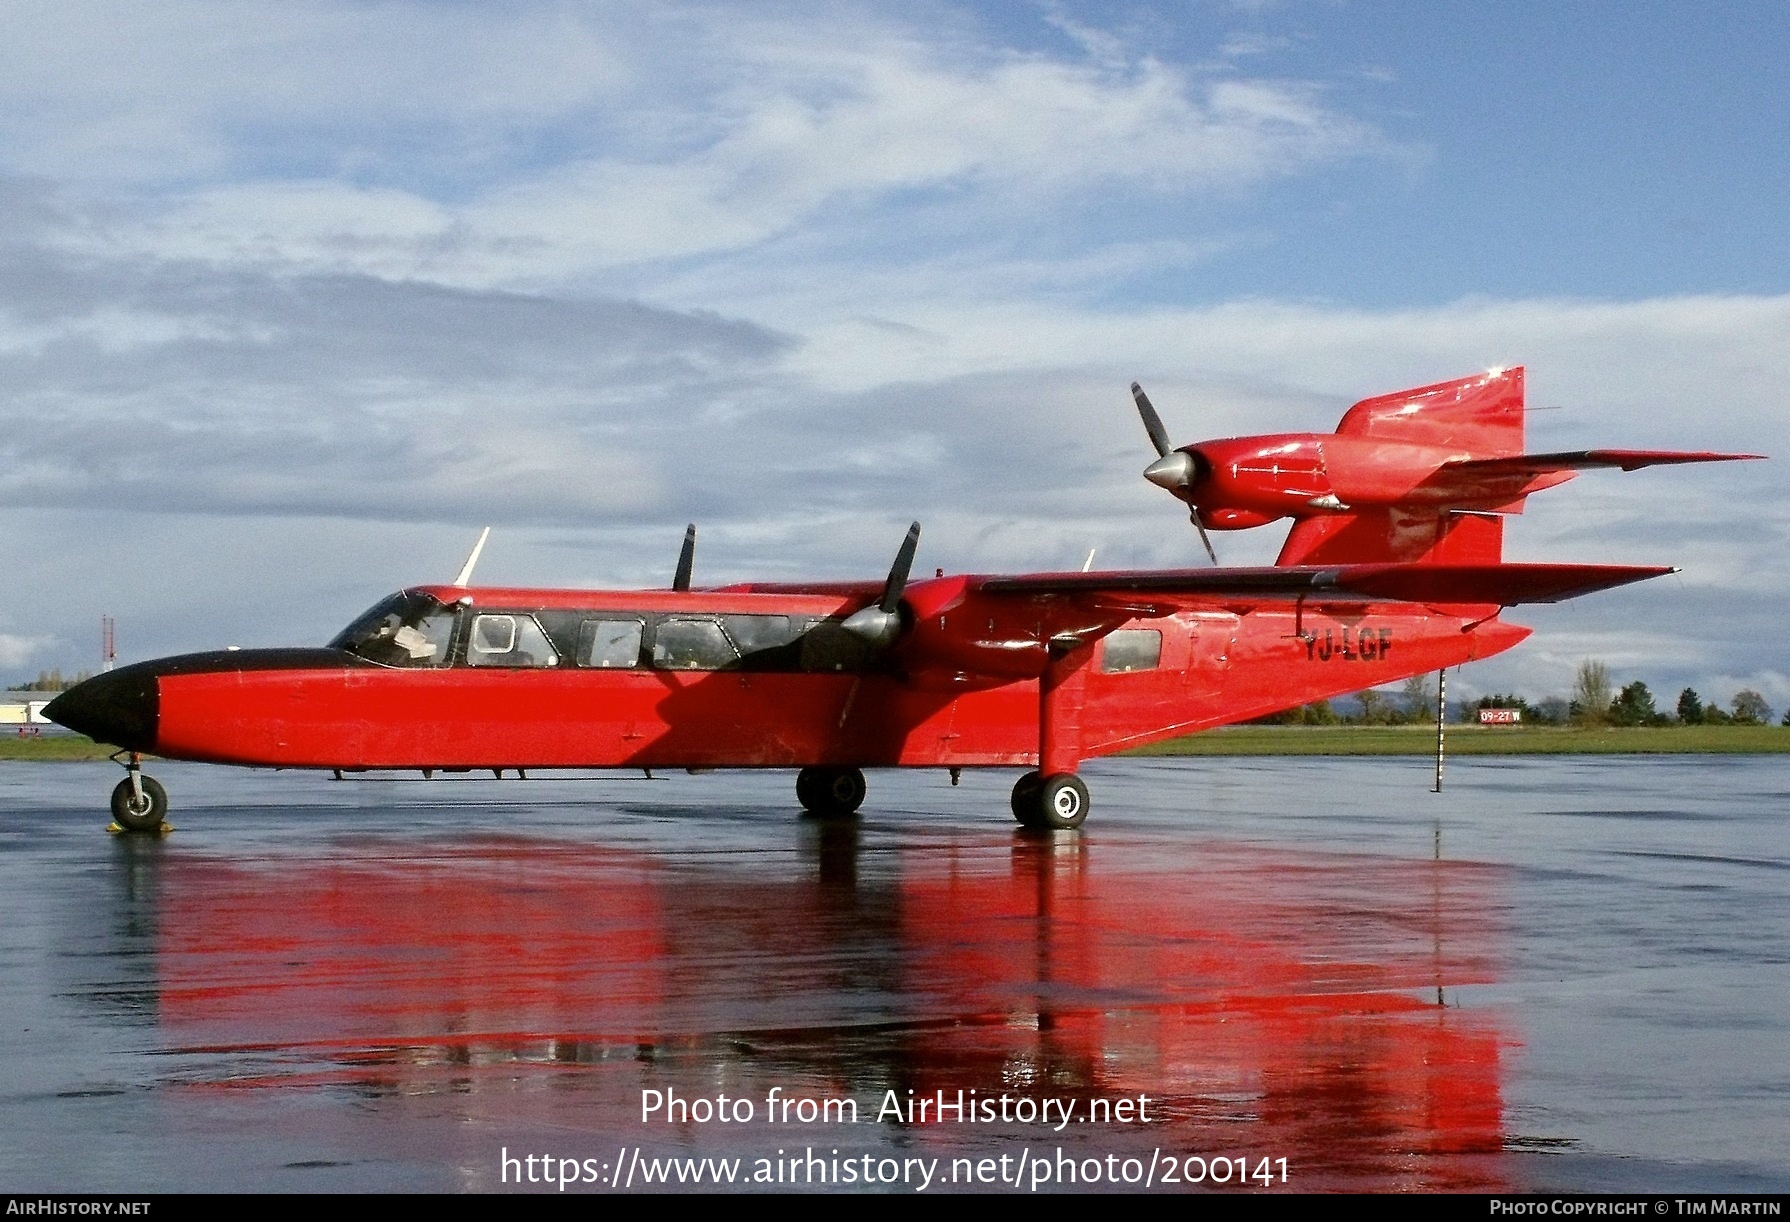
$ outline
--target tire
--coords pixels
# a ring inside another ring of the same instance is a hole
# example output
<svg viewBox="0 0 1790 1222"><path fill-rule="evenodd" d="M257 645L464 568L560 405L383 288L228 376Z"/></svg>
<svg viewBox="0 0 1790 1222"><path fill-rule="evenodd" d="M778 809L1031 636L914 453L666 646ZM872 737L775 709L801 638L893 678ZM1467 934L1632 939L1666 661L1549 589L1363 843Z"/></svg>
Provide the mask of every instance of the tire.
<svg viewBox="0 0 1790 1222"><path fill-rule="evenodd" d="M848 816L857 812L867 793L867 786L862 772L855 768L804 768L798 775L796 789L798 799L805 809L816 816L827 818Z"/></svg>
<svg viewBox="0 0 1790 1222"><path fill-rule="evenodd" d="M1038 801L1042 783L1041 774L1035 770L1026 773L1015 783L1011 797L1011 808L1016 821L1027 827L1038 825Z"/></svg>
<svg viewBox="0 0 1790 1222"><path fill-rule="evenodd" d="M138 802L129 777L120 782L111 795L111 813L116 823L128 832L157 832L163 826L168 806L166 791L160 783L144 774L140 779L142 799Z"/></svg>
<svg viewBox="0 0 1790 1222"><path fill-rule="evenodd" d="M1085 785L1075 774L1057 774L1045 779L1040 787L1036 808L1039 828L1051 830L1066 830L1080 827L1087 817L1090 803L1089 794Z"/></svg>

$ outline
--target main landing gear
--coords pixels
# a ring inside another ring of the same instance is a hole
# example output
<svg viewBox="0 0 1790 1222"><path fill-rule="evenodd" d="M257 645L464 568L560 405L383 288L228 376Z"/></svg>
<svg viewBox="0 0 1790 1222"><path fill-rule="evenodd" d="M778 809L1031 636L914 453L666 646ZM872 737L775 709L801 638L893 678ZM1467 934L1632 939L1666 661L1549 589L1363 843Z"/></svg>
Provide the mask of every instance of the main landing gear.
<svg viewBox="0 0 1790 1222"><path fill-rule="evenodd" d="M140 755L132 751L124 764L128 776L113 789L110 804L112 816L119 830L140 833L154 833L170 830L164 821L169 806L166 791L156 779L141 773Z"/></svg>
<svg viewBox="0 0 1790 1222"><path fill-rule="evenodd" d="M1062 830L1078 828L1086 819L1090 804L1089 793L1084 783L1074 773L1061 773L1043 778L1037 770L1022 775L1012 790L1011 805L1014 816L1025 827L1035 830Z"/></svg>
<svg viewBox="0 0 1790 1222"><path fill-rule="evenodd" d="M868 792L862 770L849 767L805 767L799 772L796 783L796 794L801 805L813 815L824 818L850 816L858 810Z"/></svg>

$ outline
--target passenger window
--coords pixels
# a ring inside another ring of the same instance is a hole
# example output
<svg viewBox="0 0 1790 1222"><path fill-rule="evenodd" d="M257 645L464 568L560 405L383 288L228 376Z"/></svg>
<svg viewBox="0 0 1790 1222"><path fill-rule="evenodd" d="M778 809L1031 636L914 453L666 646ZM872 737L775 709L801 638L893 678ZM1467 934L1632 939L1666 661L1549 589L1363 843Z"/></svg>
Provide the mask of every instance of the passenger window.
<svg viewBox="0 0 1790 1222"><path fill-rule="evenodd" d="M576 658L579 666L601 668L632 668L638 665L643 632L643 622L635 619L620 620L586 620L580 625Z"/></svg>
<svg viewBox="0 0 1790 1222"><path fill-rule="evenodd" d="M801 623L783 615L727 615L722 617L723 624L741 655L742 668L759 671L793 671L799 669L800 648L797 644Z"/></svg>
<svg viewBox="0 0 1790 1222"><path fill-rule="evenodd" d="M711 619L668 619L660 622L655 631L652 656L655 667L671 670L719 670L733 665L737 660L737 654L718 621Z"/></svg>
<svg viewBox="0 0 1790 1222"><path fill-rule="evenodd" d="M861 672L873 669L878 659L876 647L854 633L844 630L839 619L812 620L800 643L800 669L806 672Z"/></svg>
<svg viewBox="0 0 1790 1222"><path fill-rule="evenodd" d="M743 655L787 645L795 638L789 617L782 615L727 615L722 618L728 633Z"/></svg>
<svg viewBox="0 0 1790 1222"><path fill-rule="evenodd" d="M1156 669L1160 661L1162 638L1161 631L1150 629L1115 630L1104 639L1102 670L1106 673L1119 673Z"/></svg>
<svg viewBox="0 0 1790 1222"><path fill-rule="evenodd" d="M519 668L551 667L557 664L558 656L545 634L530 616L518 615L480 615L474 618L468 643L466 661L469 666Z"/></svg>

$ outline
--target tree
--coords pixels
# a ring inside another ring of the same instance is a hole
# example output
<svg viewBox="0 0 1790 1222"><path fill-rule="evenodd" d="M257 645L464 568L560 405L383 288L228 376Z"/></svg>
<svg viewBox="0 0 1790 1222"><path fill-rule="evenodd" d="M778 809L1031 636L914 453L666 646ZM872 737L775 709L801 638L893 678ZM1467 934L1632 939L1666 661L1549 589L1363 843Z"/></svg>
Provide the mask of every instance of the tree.
<svg viewBox="0 0 1790 1222"><path fill-rule="evenodd" d="M59 668L40 672L36 680L12 685L8 690L16 691L61 692L91 677L91 673L84 670L72 678L64 678Z"/></svg>
<svg viewBox="0 0 1790 1222"><path fill-rule="evenodd" d="M1361 707L1360 721L1364 724L1370 725L1385 724L1390 720L1387 698L1384 694L1372 689L1359 692L1356 697Z"/></svg>
<svg viewBox="0 0 1790 1222"><path fill-rule="evenodd" d="M1532 719L1540 724L1557 725L1564 724L1572 719L1572 707L1565 698L1556 696L1544 699L1525 712L1525 720Z"/></svg>
<svg viewBox="0 0 1790 1222"><path fill-rule="evenodd" d="M1437 699L1437 690L1426 671L1412 676L1404 681L1401 691L1401 697L1407 714L1412 721L1424 721L1433 718Z"/></svg>
<svg viewBox="0 0 1790 1222"><path fill-rule="evenodd" d="M1600 661L1587 659L1578 667L1573 702L1577 707L1576 719L1589 723L1600 723L1605 720L1612 698L1608 668Z"/></svg>
<svg viewBox="0 0 1790 1222"><path fill-rule="evenodd" d="M1336 725L1340 720L1327 699L1323 699L1311 704L1305 705L1300 711L1300 722L1306 725Z"/></svg>
<svg viewBox="0 0 1790 1222"><path fill-rule="evenodd" d="M1700 698L1694 689L1687 687L1681 691L1677 700L1676 713L1680 723L1687 725L1698 724L1703 721L1704 707Z"/></svg>
<svg viewBox="0 0 1790 1222"><path fill-rule="evenodd" d="M1608 720L1613 724L1621 726L1638 726L1657 723L1662 719L1655 709L1653 698L1644 682L1637 680L1624 686L1619 693L1610 703L1608 711Z"/></svg>
<svg viewBox="0 0 1790 1222"><path fill-rule="evenodd" d="M1760 693L1750 689L1744 689L1734 695L1730 706L1733 710L1733 720L1738 723L1753 724L1768 724L1772 710Z"/></svg>

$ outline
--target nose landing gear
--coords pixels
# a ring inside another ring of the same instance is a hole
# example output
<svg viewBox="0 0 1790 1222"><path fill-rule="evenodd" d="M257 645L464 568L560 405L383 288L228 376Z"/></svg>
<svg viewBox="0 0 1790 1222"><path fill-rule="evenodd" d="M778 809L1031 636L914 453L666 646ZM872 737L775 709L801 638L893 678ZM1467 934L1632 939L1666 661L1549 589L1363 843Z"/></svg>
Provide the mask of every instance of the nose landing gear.
<svg viewBox="0 0 1790 1222"><path fill-rule="evenodd" d="M165 821L168 804L167 792L158 781L142 773L139 753L129 752L128 762L122 761L128 776L113 789L110 804L115 829L120 832L159 833L173 830Z"/></svg>

